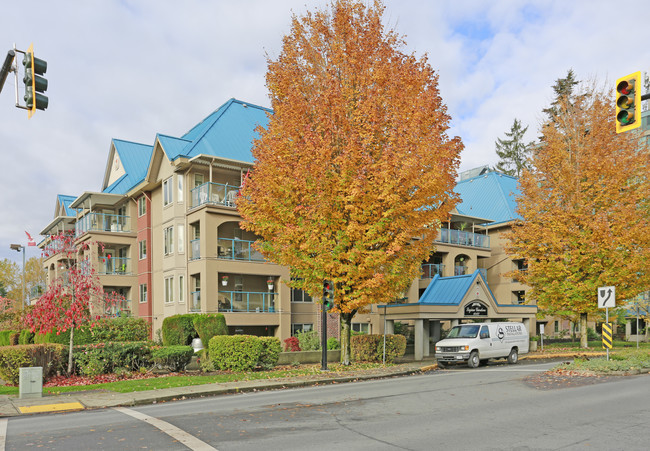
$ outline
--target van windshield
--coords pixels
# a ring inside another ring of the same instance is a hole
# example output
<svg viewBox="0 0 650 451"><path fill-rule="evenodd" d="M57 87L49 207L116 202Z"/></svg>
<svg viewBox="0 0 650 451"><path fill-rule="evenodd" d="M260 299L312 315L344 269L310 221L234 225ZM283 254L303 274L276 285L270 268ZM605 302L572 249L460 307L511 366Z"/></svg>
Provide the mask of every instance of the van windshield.
<svg viewBox="0 0 650 451"><path fill-rule="evenodd" d="M479 332L480 326L478 325L463 325L459 326L455 326L451 329L446 338L475 338Z"/></svg>

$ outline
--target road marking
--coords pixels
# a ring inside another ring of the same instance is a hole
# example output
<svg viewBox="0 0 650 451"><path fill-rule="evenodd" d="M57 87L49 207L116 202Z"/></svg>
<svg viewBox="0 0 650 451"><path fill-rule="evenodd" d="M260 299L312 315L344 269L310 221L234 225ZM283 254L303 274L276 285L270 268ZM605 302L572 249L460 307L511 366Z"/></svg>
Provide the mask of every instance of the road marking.
<svg viewBox="0 0 650 451"><path fill-rule="evenodd" d="M5 449L6 437L6 433L7 429L8 419L4 418L6 419L0 419L0 451L4 451Z"/></svg>
<svg viewBox="0 0 650 451"><path fill-rule="evenodd" d="M57 411L78 410L83 410L84 406L78 402L73 402L69 403L65 403L53 404L30 406L23 406L18 408L21 413L34 413L53 412Z"/></svg>
<svg viewBox="0 0 650 451"><path fill-rule="evenodd" d="M219 451L213 447L179 428L163 420L158 419L131 409L120 407L116 407L113 409L132 417L150 424L177 440L194 451Z"/></svg>

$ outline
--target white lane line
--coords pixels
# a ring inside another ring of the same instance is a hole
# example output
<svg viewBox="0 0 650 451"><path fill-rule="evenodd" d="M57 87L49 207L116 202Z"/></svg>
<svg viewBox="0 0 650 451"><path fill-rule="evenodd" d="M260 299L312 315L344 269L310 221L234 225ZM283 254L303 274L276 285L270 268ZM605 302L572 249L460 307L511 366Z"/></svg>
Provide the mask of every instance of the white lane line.
<svg viewBox="0 0 650 451"><path fill-rule="evenodd" d="M208 444L195 437L175 426L162 420L147 415L134 410L122 407L115 407L114 410L125 414L150 424L177 440L194 451L219 451Z"/></svg>
<svg viewBox="0 0 650 451"><path fill-rule="evenodd" d="M5 419L0 419L0 451L4 451L5 450L6 438L8 419L4 418Z"/></svg>

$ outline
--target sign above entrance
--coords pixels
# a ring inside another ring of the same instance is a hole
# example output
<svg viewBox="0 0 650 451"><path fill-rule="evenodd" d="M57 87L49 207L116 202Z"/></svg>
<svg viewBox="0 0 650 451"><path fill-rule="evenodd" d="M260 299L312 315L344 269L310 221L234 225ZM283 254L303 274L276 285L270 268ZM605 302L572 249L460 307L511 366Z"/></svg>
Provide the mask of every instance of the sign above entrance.
<svg viewBox="0 0 650 451"><path fill-rule="evenodd" d="M480 301L476 300L472 301L465 306L464 313L465 316L470 316L474 317L479 316L487 316L488 312L488 308L487 305Z"/></svg>

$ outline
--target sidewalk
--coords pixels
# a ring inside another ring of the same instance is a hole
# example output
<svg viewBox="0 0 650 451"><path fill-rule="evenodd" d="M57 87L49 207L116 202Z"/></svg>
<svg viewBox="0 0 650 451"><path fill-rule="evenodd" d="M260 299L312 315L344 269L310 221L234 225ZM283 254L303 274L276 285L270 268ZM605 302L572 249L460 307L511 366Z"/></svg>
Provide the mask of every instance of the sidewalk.
<svg viewBox="0 0 650 451"><path fill-rule="evenodd" d="M21 399L16 395L0 395L0 417L10 417L36 413L69 411L122 406L134 406L208 396L214 396L232 393L290 388L365 380L407 375L424 370L435 368L435 359L428 358L422 361L405 360L397 365L370 370L363 370L329 375L325 373L318 375L291 377L267 380L258 380L208 384L126 393L119 393L99 390L58 395L45 395L40 398L27 398Z"/></svg>

